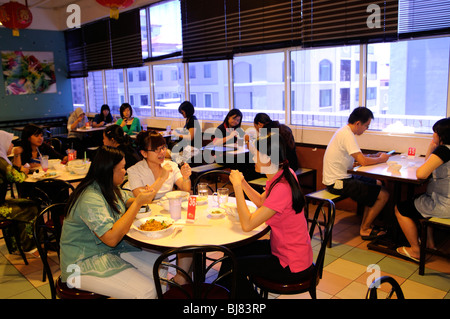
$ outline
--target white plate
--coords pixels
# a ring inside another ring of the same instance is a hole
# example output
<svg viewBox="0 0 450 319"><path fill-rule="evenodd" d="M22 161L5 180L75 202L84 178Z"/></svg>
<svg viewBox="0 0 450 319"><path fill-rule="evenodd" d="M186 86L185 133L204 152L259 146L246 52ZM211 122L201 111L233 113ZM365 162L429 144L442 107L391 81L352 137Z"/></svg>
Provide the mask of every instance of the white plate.
<svg viewBox="0 0 450 319"><path fill-rule="evenodd" d="M174 221L171 218L162 216L156 216L152 217L148 217L137 219L133 222L132 227L133 228L139 232L151 238L160 238L168 235L172 232L174 228L173 226ZM156 231L144 231L139 229L140 226L150 219L154 219L160 222L163 222L173 224L169 227L165 229Z"/></svg>
<svg viewBox="0 0 450 319"><path fill-rule="evenodd" d="M189 192L181 191L172 191L167 193L160 199L165 200L171 198L178 197L182 197L183 199L183 201L187 201L190 195L190 193Z"/></svg>
<svg viewBox="0 0 450 319"><path fill-rule="evenodd" d="M44 172L40 170L39 173L34 172L32 175L32 177L38 180L48 179L53 178L55 178L59 176L59 174L54 172L50 172L44 173Z"/></svg>

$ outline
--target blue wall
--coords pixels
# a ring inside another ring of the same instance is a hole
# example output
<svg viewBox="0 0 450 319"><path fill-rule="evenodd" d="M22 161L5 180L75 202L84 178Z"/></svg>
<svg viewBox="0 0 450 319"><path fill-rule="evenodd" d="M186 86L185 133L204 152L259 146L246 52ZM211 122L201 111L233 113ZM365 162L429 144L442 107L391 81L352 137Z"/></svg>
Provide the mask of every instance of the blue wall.
<svg viewBox="0 0 450 319"><path fill-rule="evenodd" d="M29 30L20 30L20 37L13 37L11 29L0 28L0 51L52 51L54 56L56 79L57 93L49 93L18 95L6 95L4 79L2 73L0 77L0 121L49 117L66 116L73 111L71 83L67 77L66 56L64 36L63 32L57 31Z"/></svg>

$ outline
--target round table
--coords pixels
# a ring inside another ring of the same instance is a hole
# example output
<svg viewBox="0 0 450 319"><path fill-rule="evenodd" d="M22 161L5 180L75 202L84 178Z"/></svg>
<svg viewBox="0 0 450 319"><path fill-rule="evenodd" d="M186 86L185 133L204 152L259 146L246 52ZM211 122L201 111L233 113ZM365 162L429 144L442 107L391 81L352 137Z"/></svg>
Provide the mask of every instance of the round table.
<svg viewBox="0 0 450 319"><path fill-rule="evenodd" d="M190 245L219 245L231 248L241 246L254 241L265 235L271 229L265 223L249 232L244 232L241 227L240 222L233 217L226 215L219 218L212 218L208 217L208 206L213 203L212 195L208 197L208 203L196 206L195 221L193 222L186 221L186 225L182 226L182 231L178 233L173 237L173 232L170 232L162 238L151 238L140 232L132 227L124 238L135 246L156 250L164 251L170 248L175 248ZM170 217L169 211L164 210L162 206L153 203L149 205L152 212L143 218L149 219L153 216L165 216ZM186 219L187 211L183 207L181 215L182 224ZM251 207L251 211L257 210L253 202L247 201L247 205ZM235 197L229 197L228 202L235 202Z"/></svg>

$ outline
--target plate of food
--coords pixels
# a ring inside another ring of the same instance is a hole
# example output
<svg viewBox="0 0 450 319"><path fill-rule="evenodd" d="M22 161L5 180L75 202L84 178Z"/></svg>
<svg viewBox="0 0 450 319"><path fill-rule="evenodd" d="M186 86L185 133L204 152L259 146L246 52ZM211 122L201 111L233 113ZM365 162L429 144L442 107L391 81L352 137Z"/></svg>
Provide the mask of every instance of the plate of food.
<svg viewBox="0 0 450 319"><path fill-rule="evenodd" d="M45 172L38 170L36 170L32 175L33 178L39 180L47 179L51 178L55 178L59 176L59 174L55 172Z"/></svg>
<svg viewBox="0 0 450 319"><path fill-rule="evenodd" d="M174 222L173 219L167 217L161 216L153 216L155 217L150 217L137 219L133 222L132 227L139 232L151 238L160 238L170 234L173 230L173 226Z"/></svg>

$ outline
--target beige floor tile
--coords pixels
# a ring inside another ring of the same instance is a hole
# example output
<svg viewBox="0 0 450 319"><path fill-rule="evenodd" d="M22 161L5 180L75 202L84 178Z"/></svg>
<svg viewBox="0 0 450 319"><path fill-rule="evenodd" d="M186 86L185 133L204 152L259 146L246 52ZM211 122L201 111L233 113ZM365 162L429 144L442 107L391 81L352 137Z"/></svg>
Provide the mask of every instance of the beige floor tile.
<svg viewBox="0 0 450 319"><path fill-rule="evenodd" d="M367 267L353 262L342 259L338 259L325 267L325 270L341 276L348 279L353 280L357 279L360 276L367 271Z"/></svg>
<svg viewBox="0 0 450 319"><path fill-rule="evenodd" d="M401 286L403 292L405 296L405 299L443 299L447 292L421 284L411 280L406 280Z"/></svg>

